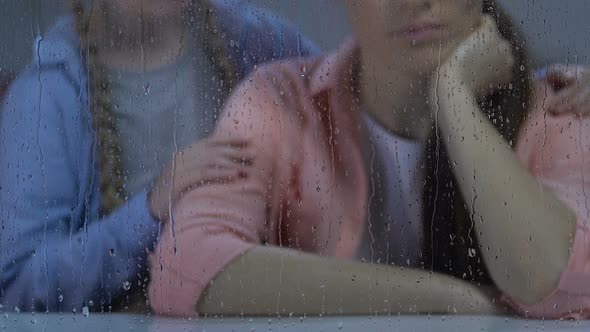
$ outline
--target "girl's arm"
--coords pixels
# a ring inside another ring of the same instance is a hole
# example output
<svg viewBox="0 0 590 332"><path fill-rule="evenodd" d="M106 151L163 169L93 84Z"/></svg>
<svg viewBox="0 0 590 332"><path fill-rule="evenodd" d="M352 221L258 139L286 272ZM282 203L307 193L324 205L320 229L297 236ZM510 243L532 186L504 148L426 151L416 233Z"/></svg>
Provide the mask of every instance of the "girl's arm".
<svg viewBox="0 0 590 332"><path fill-rule="evenodd" d="M576 215L552 193L544 189L522 164L514 152L495 129L478 107L474 91L489 85L497 85L509 80L513 61L510 57L510 45L501 39L493 22L487 18L482 28L466 41L439 71L440 79L433 82L432 99L438 106L438 121L453 163L460 188L471 211L487 266L498 287L506 294L528 304L539 302L555 290L569 261L571 244L576 225Z"/></svg>
<svg viewBox="0 0 590 332"><path fill-rule="evenodd" d="M98 220L96 198L91 185L95 171L90 159L92 137L86 130L88 123L85 110L78 91L59 68L51 66L24 72L11 87L0 113L0 256L0 303L6 308L18 308L22 311L80 311L85 304L92 310L104 310L120 295L139 286L135 280L146 271L147 251L152 249L158 233L158 224L149 216L145 193L138 194L110 216Z"/></svg>

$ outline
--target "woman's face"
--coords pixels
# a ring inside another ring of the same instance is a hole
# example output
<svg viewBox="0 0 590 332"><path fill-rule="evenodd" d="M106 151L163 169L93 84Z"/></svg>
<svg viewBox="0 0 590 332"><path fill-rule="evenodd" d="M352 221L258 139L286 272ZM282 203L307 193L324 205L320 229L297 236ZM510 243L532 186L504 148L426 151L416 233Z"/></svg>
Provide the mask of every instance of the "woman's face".
<svg viewBox="0 0 590 332"><path fill-rule="evenodd" d="M346 0L352 25L364 53L370 53L372 58L377 59L386 64L393 63L422 71L431 71L455 49L479 24L482 14L482 0Z"/></svg>

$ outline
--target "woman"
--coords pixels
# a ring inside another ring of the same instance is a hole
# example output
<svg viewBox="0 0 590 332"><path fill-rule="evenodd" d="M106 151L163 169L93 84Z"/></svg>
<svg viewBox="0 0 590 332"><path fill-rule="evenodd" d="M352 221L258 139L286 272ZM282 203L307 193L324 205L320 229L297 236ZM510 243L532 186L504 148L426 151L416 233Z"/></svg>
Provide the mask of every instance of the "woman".
<svg viewBox="0 0 590 332"><path fill-rule="evenodd" d="M589 311L588 272L584 270L590 253L585 222L588 218L584 194L590 186L583 174L588 173L588 138L579 134L589 129L589 123L570 114L548 115L543 107L557 97L555 88L542 80L531 83L524 46L516 30L493 0L419 0L363 1L348 0L347 4L356 38L331 55L301 61L279 62L260 69L235 91L212 138L242 141L244 178L201 183L181 199L151 259L151 307L158 313L176 315L213 314L271 315L304 314L351 314L432 312L486 313L499 311L498 303L509 303L520 312L541 317L586 317ZM485 284L496 286L505 301L498 302Z"/></svg>
<svg viewBox="0 0 590 332"><path fill-rule="evenodd" d="M157 239L160 219L166 216L169 206L184 188L194 181L186 171L207 160L206 155L188 160L175 152L207 134L213 126L220 106L233 86L257 63L281 57L309 53L312 47L289 26L239 1L88 1L74 1L74 17L63 17L48 34L37 40L33 65L13 83L1 112L0 213L2 228L0 235L0 305L21 310L62 311L81 310L84 305L91 310L114 310L118 304L132 304L131 294L145 293L147 256ZM231 142L204 144L204 150L233 151ZM167 170L175 170L173 178Z"/></svg>

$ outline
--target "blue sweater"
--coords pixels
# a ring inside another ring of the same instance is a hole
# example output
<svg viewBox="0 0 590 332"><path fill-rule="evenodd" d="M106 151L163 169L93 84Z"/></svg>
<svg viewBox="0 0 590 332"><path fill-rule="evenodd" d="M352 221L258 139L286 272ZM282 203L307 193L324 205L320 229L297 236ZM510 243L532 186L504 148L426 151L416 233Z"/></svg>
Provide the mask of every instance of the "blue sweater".
<svg viewBox="0 0 590 332"><path fill-rule="evenodd" d="M97 165L91 162L97 156L88 108L89 102L85 72L72 17L63 17L48 34L36 41L34 61L11 85L0 114L0 302L7 310L36 311L64 311L79 310L87 304L93 310L104 310L115 299L134 287L143 287L148 254L157 240L160 225L149 215L145 191L130 198L126 204L101 220L98 213L100 199ZM228 54L243 76L259 63L282 57L304 55L316 51L310 42L302 41L294 28L249 6L226 0L216 10L219 27L226 36Z"/></svg>

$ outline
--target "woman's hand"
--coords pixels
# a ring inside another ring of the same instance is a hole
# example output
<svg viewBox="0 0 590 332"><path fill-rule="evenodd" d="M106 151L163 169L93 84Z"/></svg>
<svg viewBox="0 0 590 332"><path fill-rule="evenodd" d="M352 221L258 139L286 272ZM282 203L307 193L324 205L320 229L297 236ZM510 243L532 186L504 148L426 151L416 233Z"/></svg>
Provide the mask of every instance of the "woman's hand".
<svg viewBox="0 0 590 332"><path fill-rule="evenodd" d="M438 79L447 80L454 86L460 85L464 85L475 94L486 94L511 80L515 61L513 56L511 44L501 36L497 26L493 19L487 15L482 18L481 26L461 43L455 51L440 68L433 81L433 85L437 85Z"/></svg>
<svg viewBox="0 0 590 332"><path fill-rule="evenodd" d="M170 211L181 197L183 193L190 189L200 185L217 182L223 183L247 178L247 167L253 164L253 154L248 149L248 143L243 141L217 140L204 140L193 144L184 150L177 153L167 164L149 192L148 199L150 212L155 219L162 221L168 220Z"/></svg>
<svg viewBox="0 0 590 332"><path fill-rule="evenodd" d="M553 89L554 94L549 98L545 102L544 108L554 115L573 113L583 116L590 114L590 69L583 66L575 65L555 65L548 68L545 79Z"/></svg>

